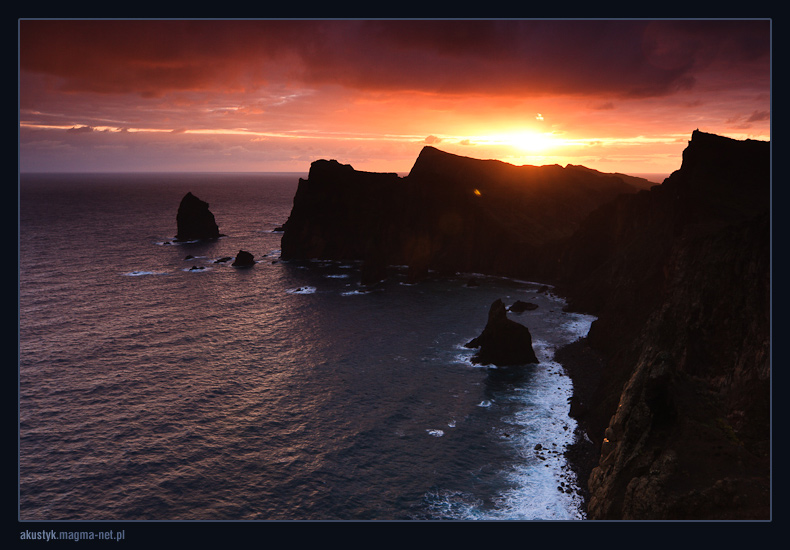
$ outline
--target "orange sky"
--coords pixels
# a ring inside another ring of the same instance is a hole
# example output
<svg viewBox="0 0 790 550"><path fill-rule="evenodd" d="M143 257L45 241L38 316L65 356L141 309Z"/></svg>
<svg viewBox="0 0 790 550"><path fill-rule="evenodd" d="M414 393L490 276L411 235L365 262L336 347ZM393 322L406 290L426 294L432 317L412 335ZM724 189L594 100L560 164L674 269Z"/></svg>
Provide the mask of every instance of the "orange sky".
<svg viewBox="0 0 790 550"><path fill-rule="evenodd" d="M408 172L424 144L474 158L495 158L516 164L579 164L607 172L667 174L680 167L681 156L693 129L744 139L770 139L770 21L482 20L403 20L71 21L19 20L20 167L22 171L307 171L312 160L331 157L361 170Z"/></svg>

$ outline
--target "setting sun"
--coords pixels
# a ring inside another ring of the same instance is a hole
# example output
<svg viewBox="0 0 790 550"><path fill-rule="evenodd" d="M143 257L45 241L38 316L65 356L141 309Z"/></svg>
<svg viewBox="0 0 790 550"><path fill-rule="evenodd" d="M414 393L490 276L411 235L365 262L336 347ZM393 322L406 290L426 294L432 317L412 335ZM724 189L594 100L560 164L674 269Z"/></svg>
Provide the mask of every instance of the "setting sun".
<svg viewBox="0 0 790 550"><path fill-rule="evenodd" d="M516 148L525 152L542 152L557 146L558 142L551 134L534 132L519 132L502 138L503 142L511 145Z"/></svg>

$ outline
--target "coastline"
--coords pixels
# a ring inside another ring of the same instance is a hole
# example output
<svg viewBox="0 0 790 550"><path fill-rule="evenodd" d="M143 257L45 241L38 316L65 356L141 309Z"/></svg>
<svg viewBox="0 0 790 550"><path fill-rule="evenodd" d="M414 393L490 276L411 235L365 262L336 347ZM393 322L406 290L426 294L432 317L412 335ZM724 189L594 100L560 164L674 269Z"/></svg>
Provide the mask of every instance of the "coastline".
<svg viewBox="0 0 790 550"><path fill-rule="evenodd" d="M573 392L570 402L571 406L569 415L577 422L574 443L566 448L565 456L569 469L575 474L579 489L578 493L582 499L582 510L586 517L590 494L588 484L591 472L598 465L600 454L599 447L588 436L589 424L586 420L588 407L596 391L604 364L603 357L590 348L585 337L557 350L554 358L563 368L573 385Z"/></svg>

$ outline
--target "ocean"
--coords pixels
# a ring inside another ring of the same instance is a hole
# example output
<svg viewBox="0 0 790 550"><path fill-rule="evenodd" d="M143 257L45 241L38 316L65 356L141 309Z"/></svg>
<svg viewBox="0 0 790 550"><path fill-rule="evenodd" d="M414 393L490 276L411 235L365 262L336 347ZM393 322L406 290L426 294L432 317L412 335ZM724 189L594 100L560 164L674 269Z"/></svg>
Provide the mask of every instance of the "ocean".
<svg viewBox="0 0 790 550"><path fill-rule="evenodd" d="M357 263L324 261L284 262L279 257L281 233L274 231L287 220L300 174L22 174L19 179L19 520L406 520L584 520L578 484L562 453L574 440L576 422L568 416L573 385L553 356L557 348L585 336L594 317L562 311L564 300L550 292L538 292L543 283L464 274L408 284L405 271L394 267L388 279L370 290L359 285ZM520 380L499 379L494 370L471 363L472 351L462 345L481 333L494 300L534 302L539 308L509 317L529 327L538 359ZM181 198L189 191L209 204L224 237L212 242L175 243L176 214ZM253 253L257 264L238 269L220 260L241 250ZM473 276L480 286L466 285Z"/></svg>

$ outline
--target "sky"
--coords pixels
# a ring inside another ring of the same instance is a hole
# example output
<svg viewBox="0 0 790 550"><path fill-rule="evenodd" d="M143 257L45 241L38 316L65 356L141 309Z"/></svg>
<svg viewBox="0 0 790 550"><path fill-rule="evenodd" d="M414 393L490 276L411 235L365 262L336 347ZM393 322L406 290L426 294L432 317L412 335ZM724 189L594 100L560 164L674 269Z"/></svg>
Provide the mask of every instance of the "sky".
<svg viewBox="0 0 790 550"><path fill-rule="evenodd" d="M19 24L19 168L21 172L118 172L143 171L258 172L307 172L314 159L335 159L358 170L407 173L425 145L468 157L500 160L517 165L576 164L606 172L668 174L680 167L682 152L695 129L739 139L770 140L771 78L771 20L755 20L36 20L20 19Z"/></svg>

